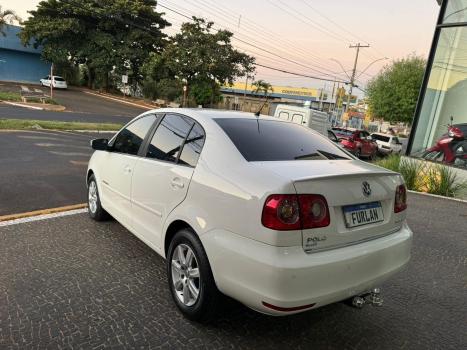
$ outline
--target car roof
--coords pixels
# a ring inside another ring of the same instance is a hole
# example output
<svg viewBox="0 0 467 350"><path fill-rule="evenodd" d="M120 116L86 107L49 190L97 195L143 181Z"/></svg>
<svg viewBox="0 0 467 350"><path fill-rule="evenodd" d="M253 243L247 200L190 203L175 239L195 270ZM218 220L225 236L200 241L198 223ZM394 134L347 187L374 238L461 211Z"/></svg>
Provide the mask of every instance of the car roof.
<svg viewBox="0 0 467 350"><path fill-rule="evenodd" d="M389 137L395 137L395 135L388 134L384 133L374 132L376 133L372 133L372 135L379 135Z"/></svg>
<svg viewBox="0 0 467 350"><path fill-rule="evenodd" d="M288 122L281 119L261 114L258 118L253 112L245 112L226 110L213 109L191 108L162 108L160 109L155 109L148 112L149 113L176 113L185 115L193 118L196 120L210 120L224 118L231 118L254 119L271 120L281 122Z"/></svg>

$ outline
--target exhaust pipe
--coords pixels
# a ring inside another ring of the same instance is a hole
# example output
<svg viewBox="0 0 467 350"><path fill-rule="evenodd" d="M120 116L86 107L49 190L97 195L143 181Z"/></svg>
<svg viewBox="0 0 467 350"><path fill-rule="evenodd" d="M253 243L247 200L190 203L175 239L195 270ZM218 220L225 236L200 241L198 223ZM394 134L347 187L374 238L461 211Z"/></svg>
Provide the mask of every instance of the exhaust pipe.
<svg viewBox="0 0 467 350"><path fill-rule="evenodd" d="M370 291L357 296L354 296L351 300L351 305L356 308L361 309L362 309L364 305L369 304L379 307L383 305L383 299L381 296L381 292L380 288L375 288Z"/></svg>

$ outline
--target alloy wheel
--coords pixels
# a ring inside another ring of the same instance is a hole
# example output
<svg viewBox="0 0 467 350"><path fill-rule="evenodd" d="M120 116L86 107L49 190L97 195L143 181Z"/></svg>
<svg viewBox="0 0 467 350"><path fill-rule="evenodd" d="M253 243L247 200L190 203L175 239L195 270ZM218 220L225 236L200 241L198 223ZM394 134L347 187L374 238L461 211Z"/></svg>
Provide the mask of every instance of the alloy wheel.
<svg viewBox="0 0 467 350"><path fill-rule="evenodd" d="M97 208L98 197L97 190L96 182L95 181L91 181L89 185L88 194L88 205L89 209L93 214L96 212Z"/></svg>
<svg viewBox="0 0 467 350"><path fill-rule="evenodd" d="M200 285L201 281L197 259L192 249L187 244L179 244L175 249L172 256L171 265L172 281L174 290L180 302L186 306L193 306L198 299L200 291Z"/></svg>

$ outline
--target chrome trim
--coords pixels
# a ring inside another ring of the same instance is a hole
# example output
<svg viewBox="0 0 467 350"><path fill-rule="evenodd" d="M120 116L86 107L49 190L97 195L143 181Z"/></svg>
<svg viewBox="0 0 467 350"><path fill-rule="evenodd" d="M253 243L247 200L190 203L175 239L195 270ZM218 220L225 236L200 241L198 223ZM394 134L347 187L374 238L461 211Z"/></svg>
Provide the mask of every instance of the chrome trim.
<svg viewBox="0 0 467 350"><path fill-rule="evenodd" d="M310 254L312 254L318 252L322 252L337 249L352 246L371 241L388 236L397 232L401 230L403 226L401 226L397 228L388 232L375 236L373 236L356 241L349 242L341 244L325 247L317 249L308 249L308 250L304 248L305 253Z"/></svg>

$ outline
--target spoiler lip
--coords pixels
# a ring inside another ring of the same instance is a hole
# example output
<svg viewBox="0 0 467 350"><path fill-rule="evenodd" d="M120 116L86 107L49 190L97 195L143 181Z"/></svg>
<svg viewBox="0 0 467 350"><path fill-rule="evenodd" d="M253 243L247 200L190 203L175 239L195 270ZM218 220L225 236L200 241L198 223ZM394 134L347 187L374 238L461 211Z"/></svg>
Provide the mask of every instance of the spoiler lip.
<svg viewBox="0 0 467 350"><path fill-rule="evenodd" d="M318 180L332 178L336 178L352 176L371 176L375 175L382 176L391 176L400 175L399 173L389 170L382 170L380 171L365 171L348 173L330 174L317 175L309 176L298 178L293 180L294 183L314 180Z"/></svg>

